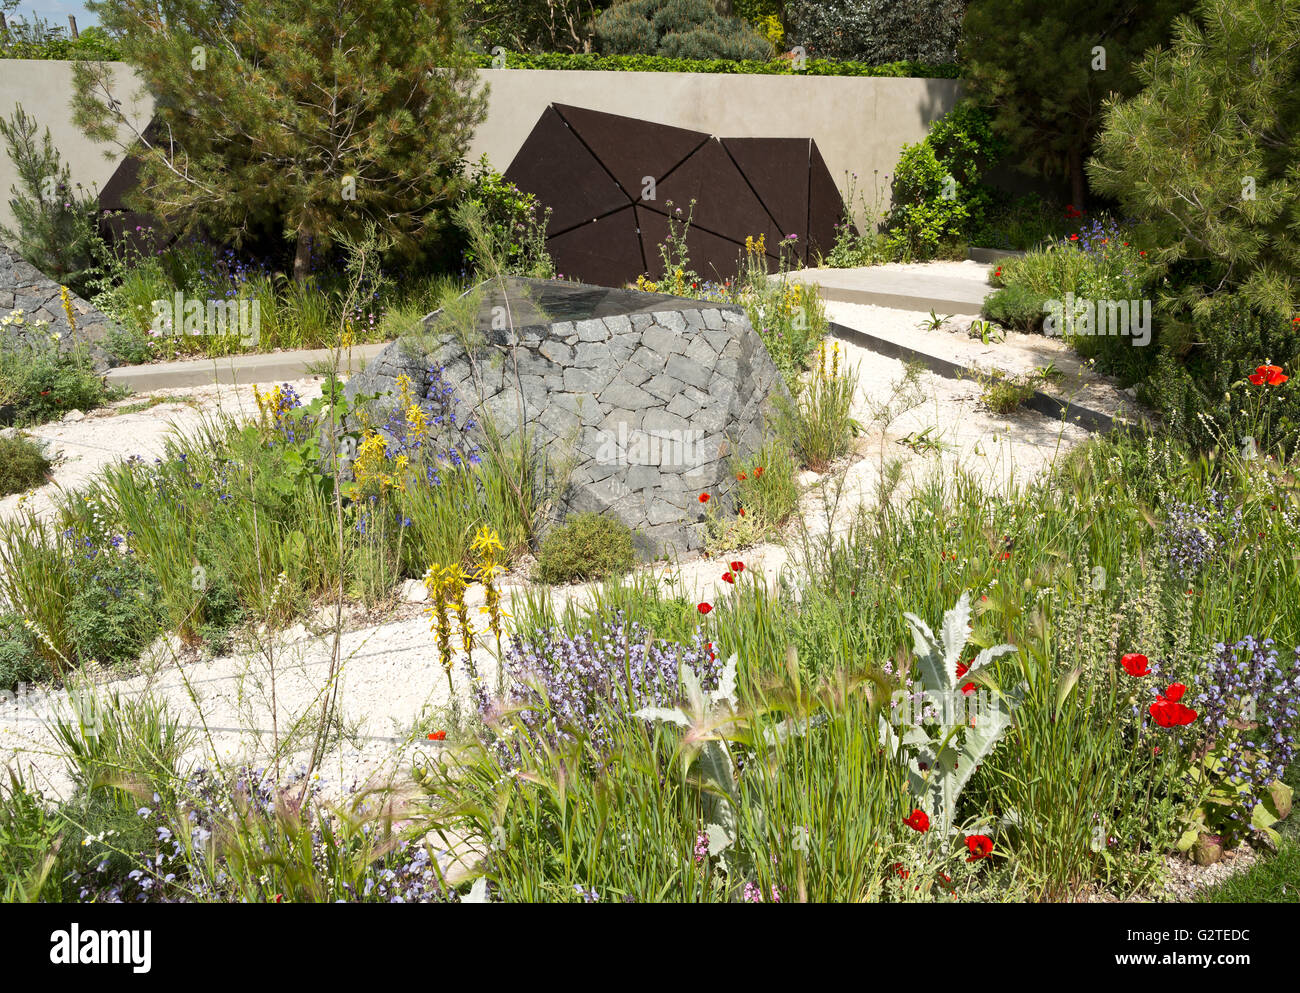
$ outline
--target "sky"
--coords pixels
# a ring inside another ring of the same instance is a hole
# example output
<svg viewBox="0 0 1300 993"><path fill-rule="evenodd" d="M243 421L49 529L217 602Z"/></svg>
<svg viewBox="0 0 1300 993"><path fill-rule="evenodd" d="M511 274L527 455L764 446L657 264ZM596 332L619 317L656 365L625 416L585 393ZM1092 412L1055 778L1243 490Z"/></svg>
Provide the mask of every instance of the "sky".
<svg viewBox="0 0 1300 993"><path fill-rule="evenodd" d="M79 29L97 23L97 18L85 9L81 0L25 0L12 12L12 16L30 20L33 12L46 21L67 28L67 14L75 15Z"/></svg>

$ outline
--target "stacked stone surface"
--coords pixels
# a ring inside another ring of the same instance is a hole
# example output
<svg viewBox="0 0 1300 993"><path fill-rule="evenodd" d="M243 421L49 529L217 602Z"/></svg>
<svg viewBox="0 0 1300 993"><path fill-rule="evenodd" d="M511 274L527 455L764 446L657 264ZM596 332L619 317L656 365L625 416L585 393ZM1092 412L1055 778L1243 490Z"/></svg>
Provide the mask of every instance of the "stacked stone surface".
<svg viewBox="0 0 1300 993"><path fill-rule="evenodd" d="M60 348L67 350L78 344L86 345L97 369L102 372L113 364L112 359L99 345L111 327L110 319L79 296L71 294L71 303L76 319L75 333L69 324L61 299L61 286L0 242L0 317L21 309L22 323L14 321L0 333L0 347L20 343L30 334L57 335ZM45 322L48 326L37 329L37 322Z"/></svg>
<svg viewBox="0 0 1300 993"><path fill-rule="evenodd" d="M762 446L764 419L776 394L785 391L779 373L741 308L667 296L549 281L515 279L505 289L482 287L477 326L480 342L470 355L461 336L445 331L441 313L426 318L427 337L394 342L348 384L348 395L396 393L396 381L403 373L419 384L436 367L477 422L487 416L507 440L528 429L566 483L557 503L556 516L589 511L613 515L632 528L644 555L700 548L707 505L699 500L702 492L727 507L734 484L734 463L755 453Z"/></svg>

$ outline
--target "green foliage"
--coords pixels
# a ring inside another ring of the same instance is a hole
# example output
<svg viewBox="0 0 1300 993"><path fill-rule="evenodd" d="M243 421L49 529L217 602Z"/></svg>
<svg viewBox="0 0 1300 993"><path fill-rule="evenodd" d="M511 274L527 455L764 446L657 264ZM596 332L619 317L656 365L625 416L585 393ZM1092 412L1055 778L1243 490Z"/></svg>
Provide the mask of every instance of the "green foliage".
<svg viewBox="0 0 1300 993"><path fill-rule="evenodd" d="M120 393L109 388L101 375L96 372L90 358L83 347L60 348L60 343L38 326L24 329L22 337L9 341L0 340L0 409L12 406L9 416L19 425L37 424L59 419L71 410L90 411ZM25 322L11 314L0 328L0 335L13 325Z"/></svg>
<svg viewBox="0 0 1300 993"><path fill-rule="evenodd" d="M80 295L85 293L94 269L93 251L97 238L98 209L96 196L72 184L69 168L54 145L48 127L38 142L38 122L17 103L10 119L0 118L0 134L6 142L9 158L17 175L18 184L10 188L10 206L18 228L0 227L0 235L23 258L53 280L69 286Z"/></svg>
<svg viewBox="0 0 1300 993"><path fill-rule="evenodd" d="M75 546L67 570L74 592L65 605L68 634L76 648L77 661L113 665L132 663L158 632L158 617L151 578L134 555L120 553L110 545Z"/></svg>
<svg viewBox="0 0 1300 993"><path fill-rule="evenodd" d="M1004 155L1005 144L993 134L989 114L969 102L963 102L932 125L926 138L921 143L904 146L893 182L888 244L890 251L905 260L928 259L944 253L952 254L984 220L992 201L990 191L979 182L982 171Z"/></svg>
<svg viewBox="0 0 1300 993"><path fill-rule="evenodd" d="M554 265L545 247L545 240L550 208L542 208L535 194L521 192L515 184L508 182L490 166L485 155L480 159L464 197L481 208L481 223L494 244L494 251L505 274L539 278L549 278L555 275ZM471 243L465 253L465 261L472 269L478 266L478 256Z"/></svg>
<svg viewBox="0 0 1300 993"><path fill-rule="evenodd" d="M9 691L21 683L31 683L48 678L50 670L40 656L35 635L25 627L20 617L10 613L0 613L0 691Z"/></svg>
<svg viewBox="0 0 1300 993"><path fill-rule="evenodd" d="M607 55L588 53L523 54L509 52L504 55L505 68L513 69L708 73L878 77L901 78L960 78L959 67L954 63L931 63L903 61L878 65L808 58L802 70L795 68L791 59L775 59L770 61L714 59L681 59L658 55ZM480 68L493 68L494 55L473 56L473 63Z"/></svg>
<svg viewBox="0 0 1300 993"><path fill-rule="evenodd" d="M676 59L705 60L718 59L741 60L761 60L772 56L772 46L768 39L742 19L720 15L711 0L622 0L600 14L594 21L596 46L603 55L660 55Z"/></svg>
<svg viewBox="0 0 1300 993"><path fill-rule="evenodd" d="M0 497L29 490L44 484L52 464L44 455L46 449L23 434L0 435Z"/></svg>
<svg viewBox="0 0 1300 993"><path fill-rule="evenodd" d="M1000 288L985 298L981 312L989 319L1009 328L1025 333L1031 333L1041 329L1047 296L1021 283L1014 283Z"/></svg>
<svg viewBox="0 0 1300 993"><path fill-rule="evenodd" d="M541 580L551 584L583 580L601 580L624 575L634 566L635 559L630 528L617 519L595 513L581 513L549 531L542 542L538 554L538 575Z"/></svg>
<svg viewBox="0 0 1300 993"><path fill-rule="evenodd" d="M919 673L919 704L914 696L903 712L881 717L881 734L891 755L907 767L910 793L942 840L955 830L961 794L977 767L989 758L1000 737L1008 729L1020 692L1002 691L993 700L985 671L997 657L1016 652L1016 646L1004 644L983 648L964 660L965 646L972 632L970 594L965 591L952 610L946 610L938 639L923 620L910 613L906 615L914 640L913 654ZM968 707L968 686L975 705ZM893 720L902 720L897 728L891 725Z"/></svg>
<svg viewBox="0 0 1300 993"><path fill-rule="evenodd" d="M980 399L985 408L1001 416L1006 416L1017 410L1036 393L1039 377L1032 374L1023 374L1009 376L999 370L995 370L982 385Z"/></svg>
<svg viewBox="0 0 1300 993"><path fill-rule="evenodd" d="M1195 0L1155 0L1135 5L1098 4L1087 0L969 0L959 50L968 91L984 106L995 108L994 128L1009 141L1017 163L1046 177L1068 177L1073 205L1082 209L1087 202L1083 165L1101 122L1103 100L1111 93L1133 95L1140 85L1133 69L1147 49L1168 40L1173 17L1190 9ZM1167 146L1150 145L1151 155L1164 151Z"/></svg>
<svg viewBox="0 0 1300 993"><path fill-rule="evenodd" d="M1194 321L1194 346L1183 355L1162 348L1147 382L1139 390L1140 397L1163 415L1171 430L1198 449L1217 447L1240 451L1243 438L1252 437L1259 452L1293 454L1300 445L1300 391L1296 390L1300 361L1300 325L1283 315L1260 312L1237 294L1217 299L1206 315ZM1280 365L1291 380L1279 386L1251 384L1248 377L1264 364Z"/></svg>
<svg viewBox="0 0 1300 993"><path fill-rule="evenodd" d="M24 18L16 18L11 14L6 17L7 28L0 34L0 58L27 59L115 61L121 58L120 48L102 27L93 25L79 30L78 38L70 38L65 27L51 25L38 16L29 21Z"/></svg>
<svg viewBox="0 0 1300 993"><path fill-rule="evenodd" d="M875 62L888 62L906 59L940 63L955 61L967 0L791 0L783 5L790 25L789 40L804 46L810 55Z"/></svg>
<svg viewBox="0 0 1300 993"><path fill-rule="evenodd" d="M1034 194L1014 196L998 190L989 190L990 201L983 218L972 222L969 234L970 245L996 249L1021 251L1040 247L1044 242L1055 241L1068 235L1074 227L1058 204Z"/></svg>
<svg viewBox="0 0 1300 993"><path fill-rule="evenodd" d="M858 370L845 362L842 367L839 342L833 342L829 351L824 343L818 348L811 375L792 401L778 400L777 425L778 435L789 440L792 448L804 466L818 473L825 472L832 461L848 452L853 437L859 433L860 426L851 414L858 381Z"/></svg>
<svg viewBox="0 0 1300 993"><path fill-rule="evenodd" d="M414 255L445 221L445 207L462 185L458 167L473 131L485 114L485 100L465 51L454 0L384 0L359 7L345 19L309 0L280 0L232 8L222 0L205 0L176 6L160 21L152 0L99 0L90 6L156 102L155 123L172 138L141 150L140 204L183 232L224 231L237 245L253 228L278 227L295 245L294 278L305 279L311 254L376 225L397 252ZM113 142L118 126L132 133L106 63L76 64L75 119L93 140ZM329 100L320 100L320 80L333 80Z"/></svg>
<svg viewBox="0 0 1300 993"><path fill-rule="evenodd" d="M1236 289L1256 306L1290 314L1300 303L1300 102L1295 93L1300 74L1300 2L1288 0L1206 0L1197 5L1196 18L1180 17L1171 50L1150 53L1134 70L1144 89L1130 99L1107 101L1105 123L1088 173L1098 190L1116 198L1141 224L1139 232L1157 262L1168 269L1174 303L1205 314L1214 294Z"/></svg>
<svg viewBox="0 0 1300 993"><path fill-rule="evenodd" d="M500 46L517 51L546 53L581 52L590 47L592 36L591 19L610 4L611 0L467 0L459 12L461 22L480 48L487 50Z"/></svg>

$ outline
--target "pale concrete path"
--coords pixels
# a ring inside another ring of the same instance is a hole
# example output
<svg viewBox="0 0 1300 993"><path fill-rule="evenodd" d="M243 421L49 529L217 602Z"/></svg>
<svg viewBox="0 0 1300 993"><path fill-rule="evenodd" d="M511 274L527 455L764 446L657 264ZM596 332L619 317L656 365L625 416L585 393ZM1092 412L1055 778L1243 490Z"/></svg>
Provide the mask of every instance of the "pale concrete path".
<svg viewBox="0 0 1300 993"><path fill-rule="evenodd" d="M959 262L895 263L856 268L810 268L789 273L786 277L793 281L817 285L823 300L926 312L933 309L940 315L978 315L986 296L995 290L988 283L988 275L994 266L968 260Z"/></svg>

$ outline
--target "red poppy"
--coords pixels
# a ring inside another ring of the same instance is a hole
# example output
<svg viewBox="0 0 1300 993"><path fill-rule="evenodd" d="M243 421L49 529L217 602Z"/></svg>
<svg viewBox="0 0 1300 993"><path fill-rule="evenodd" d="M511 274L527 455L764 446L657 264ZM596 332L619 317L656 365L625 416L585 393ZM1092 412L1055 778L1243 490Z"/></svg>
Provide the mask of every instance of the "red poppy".
<svg viewBox="0 0 1300 993"><path fill-rule="evenodd" d="M895 871L901 879L905 880L909 878L910 874L910 870L904 869L901 863L895 863L892 867L893 871Z"/></svg>
<svg viewBox="0 0 1300 993"><path fill-rule="evenodd" d="M706 615L712 611L712 605L706 602L698 604L697 609L701 615Z"/></svg>
<svg viewBox="0 0 1300 993"><path fill-rule="evenodd" d="M1156 724L1163 728L1168 728L1189 725L1197 719L1197 712L1179 702L1186 691L1186 685L1179 683L1174 683L1169 685L1164 694L1158 695L1157 701L1149 707L1149 711Z"/></svg>
<svg viewBox="0 0 1300 993"><path fill-rule="evenodd" d="M1259 365L1256 372L1248 377L1250 382L1255 385L1263 385L1274 386L1281 385L1288 381L1289 377L1284 375L1281 367L1273 365Z"/></svg>
<svg viewBox="0 0 1300 993"><path fill-rule="evenodd" d="M747 473L742 472L737 475L737 481L747 481Z"/></svg>
<svg viewBox="0 0 1300 993"><path fill-rule="evenodd" d="M723 573L721 578L725 582L730 584L734 584L735 578L732 572L728 571Z"/></svg>
<svg viewBox="0 0 1300 993"><path fill-rule="evenodd" d="M437 732L432 732L427 735L428 740L439 741L445 740L446 736L446 731L435 731Z"/></svg>
<svg viewBox="0 0 1300 993"><path fill-rule="evenodd" d="M753 471L754 478L757 479L761 478L761 477L764 472L764 467L760 466L761 467L756 467Z"/></svg>
<svg viewBox="0 0 1300 993"><path fill-rule="evenodd" d="M276 894L273 899L274 902L278 904L283 902L283 894Z"/></svg>
<svg viewBox="0 0 1300 993"><path fill-rule="evenodd" d="M966 862L973 862L991 856L993 849L993 842L989 837L982 835L969 835L964 839L970 853Z"/></svg>
<svg viewBox="0 0 1300 993"><path fill-rule="evenodd" d="M1011 552L1007 551L1003 552L1001 557L1004 561L1011 559Z"/></svg>
<svg viewBox="0 0 1300 993"><path fill-rule="evenodd" d="M741 518L742 517L746 516L746 511L742 508L738 510L738 513Z"/></svg>
<svg viewBox="0 0 1300 993"><path fill-rule="evenodd" d="M698 498L699 502L703 504L708 502L710 499L710 495L707 493L701 493Z"/></svg>
<svg viewBox="0 0 1300 993"><path fill-rule="evenodd" d="M1070 240L1073 241L1077 241L1078 239L1078 235L1076 234L1071 234L1070 236Z"/></svg>
<svg viewBox="0 0 1300 993"><path fill-rule="evenodd" d="M928 815L922 810L916 809L903 821L907 826L920 833L928 831L930 823Z"/></svg>
<svg viewBox="0 0 1300 993"><path fill-rule="evenodd" d="M956 670L956 674L958 679L966 675L970 667L967 663L958 662ZM961 687L961 691L964 695L968 695L976 690L976 684L972 681L965 684Z"/></svg>
<svg viewBox="0 0 1300 993"><path fill-rule="evenodd" d="M1145 655L1138 653L1130 653L1122 656L1121 665L1130 676L1137 677L1142 677L1150 674L1149 661Z"/></svg>
<svg viewBox="0 0 1300 993"><path fill-rule="evenodd" d="M729 564L731 570L736 573L740 573L744 571L745 567L743 561L734 561Z"/></svg>

